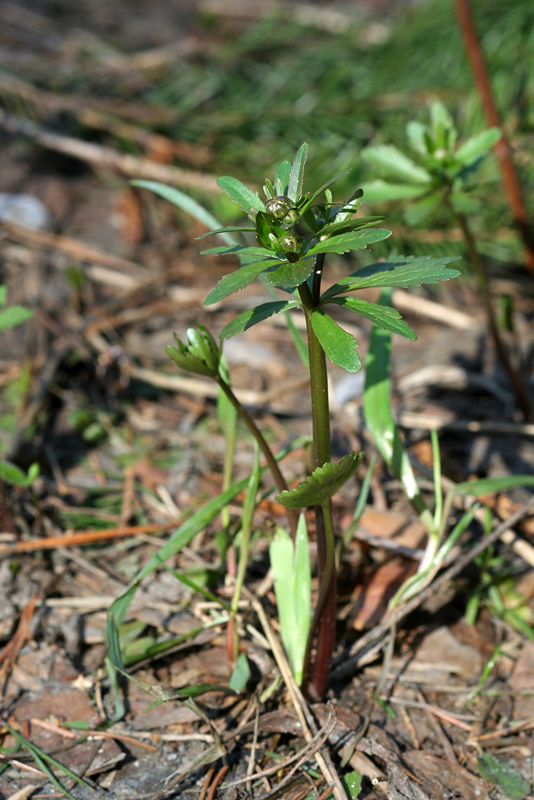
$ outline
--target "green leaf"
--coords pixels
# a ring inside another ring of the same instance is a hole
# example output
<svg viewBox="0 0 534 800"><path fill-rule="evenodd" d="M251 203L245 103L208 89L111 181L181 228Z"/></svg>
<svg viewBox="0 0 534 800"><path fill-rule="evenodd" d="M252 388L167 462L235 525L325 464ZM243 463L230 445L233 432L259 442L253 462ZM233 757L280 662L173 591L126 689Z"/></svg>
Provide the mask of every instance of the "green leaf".
<svg viewBox="0 0 534 800"><path fill-rule="evenodd" d="M293 289L305 281L313 271L314 265L314 260L310 258L305 258L295 262L285 262L268 274L267 278L271 284L287 290Z"/></svg>
<svg viewBox="0 0 534 800"><path fill-rule="evenodd" d="M424 169L416 165L414 161L405 155L393 145L380 145L376 146L367 147L363 152L364 157L372 163L382 168L388 173L411 183L428 185L431 181L431 175Z"/></svg>
<svg viewBox="0 0 534 800"><path fill-rule="evenodd" d="M342 776L342 782L350 800L357 800L361 791L361 783L362 777L357 770L349 772Z"/></svg>
<svg viewBox="0 0 534 800"><path fill-rule="evenodd" d="M274 259L253 262L245 265L231 273L224 276L204 300L204 305L210 305L220 301L232 294L244 288L254 281L261 273L270 268L278 262Z"/></svg>
<svg viewBox="0 0 534 800"><path fill-rule="evenodd" d="M466 166L470 165L486 154L502 137L502 131L498 128L494 127L486 130L470 138L459 147L455 154L455 159Z"/></svg>
<svg viewBox="0 0 534 800"><path fill-rule="evenodd" d="M300 514L294 545L289 533L278 527L269 549L274 578L274 585L282 638L297 685L301 685L303 680L308 636L311 625L311 573L307 527L305 517Z"/></svg>
<svg viewBox="0 0 534 800"><path fill-rule="evenodd" d="M306 203L303 209L305 209L312 205L314 200L318 197L327 189L336 182L343 177L348 174L352 170L346 170L346 171L337 175L329 180L313 193Z"/></svg>
<svg viewBox="0 0 534 800"><path fill-rule="evenodd" d="M350 219L350 214L349 217L343 220L330 223L321 228L318 235L322 238L327 235L331 236L354 231L369 227L383 221L384 217L382 216L377 216L363 217L356 219Z"/></svg>
<svg viewBox="0 0 534 800"><path fill-rule="evenodd" d="M249 663L245 653L239 653L236 664L229 682L229 688L233 691L239 694L245 689L251 674Z"/></svg>
<svg viewBox="0 0 534 800"><path fill-rule="evenodd" d="M284 491L279 495L275 499L287 508L296 510L315 505L325 505L353 475L359 466L363 458L364 453L350 453L345 456L335 465L331 462L327 462L322 466L315 469L311 475L294 489Z"/></svg>
<svg viewBox="0 0 534 800"><path fill-rule="evenodd" d="M425 139L426 126L417 121L409 121L406 127L406 132L408 141L413 150L422 155L428 155L428 151Z"/></svg>
<svg viewBox="0 0 534 800"><path fill-rule="evenodd" d="M352 250L363 249L369 244L386 239L391 235L391 231L387 229L376 229L372 228L343 234L329 238L319 242L306 251L306 256L330 252L342 254Z"/></svg>
<svg viewBox="0 0 534 800"><path fill-rule="evenodd" d="M273 251L264 247L256 246L232 245L234 246L220 246L211 248L207 250L201 251L200 255L236 255L240 256L259 255L265 257L267 256L276 257Z"/></svg>
<svg viewBox="0 0 534 800"><path fill-rule="evenodd" d="M255 232L256 229L253 227L248 227L232 226L230 227L224 227L218 228L214 230L209 231L201 235L196 237L196 240L200 240L214 235L220 235L224 233L235 232ZM231 244L234 244L233 240Z"/></svg>
<svg viewBox="0 0 534 800"><path fill-rule="evenodd" d="M278 313L290 310L299 306L298 301L276 301L262 304L246 311L239 315L224 327L220 334L220 339L228 339L241 332L248 329L270 317Z"/></svg>
<svg viewBox="0 0 534 800"><path fill-rule="evenodd" d="M33 315L33 311L22 306L18 305L14 305L0 311L0 330L10 329L30 319Z"/></svg>
<svg viewBox="0 0 534 800"><path fill-rule="evenodd" d="M424 283L435 283L439 280L446 280L456 277L460 274L458 270L445 268L447 264L460 259L454 257L436 258L425 256L399 256L396 261L371 264L346 277L328 289L323 295L323 301L332 296L342 293L372 287L395 287L418 286Z"/></svg>
<svg viewBox="0 0 534 800"><path fill-rule="evenodd" d="M401 317L400 313L393 307L375 304L359 298L343 297L335 298L330 301L344 307L369 319L379 327L397 334L413 341L417 339L416 333Z"/></svg>
<svg viewBox="0 0 534 800"><path fill-rule="evenodd" d="M0 462L0 477L6 484L22 487L27 487L32 484L39 474L40 468L37 462L32 463L27 474L17 466L8 461L4 460Z"/></svg>
<svg viewBox="0 0 534 800"><path fill-rule="evenodd" d="M505 796L513 800L523 800L530 792L530 782L523 777L523 775L511 767L508 763L496 760L490 753L484 753L477 758L477 767L480 774L483 778L500 787Z"/></svg>
<svg viewBox="0 0 534 800"><path fill-rule="evenodd" d="M363 184L364 198L364 202L375 203L417 198L429 190L427 186L416 186L408 184L402 184L390 183L380 179L377 179Z"/></svg>
<svg viewBox="0 0 534 800"><path fill-rule="evenodd" d="M276 173L274 186L278 196L288 196L290 174L291 170L291 163L286 160L281 162L277 169Z"/></svg>
<svg viewBox="0 0 534 800"><path fill-rule="evenodd" d="M435 192L420 199L404 209L404 217L407 223L412 226L416 226L439 207L443 201L442 194L438 192Z"/></svg>
<svg viewBox="0 0 534 800"><path fill-rule="evenodd" d="M165 199L166 199L184 211L210 229L221 229L221 224L217 219L201 205L186 194L173 187L170 187L155 181L143 180L132 181L132 185L142 188L146 188ZM224 233L220 235L229 245L237 243L237 239L229 233Z"/></svg>
<svg viewBox="0 0 534 800"><path fill-rule="evenodd" d="M265 211L265 205L256 192L254 192L236 178L229 176L223 176L218 179L217 183L221 189L227 193L233 201L237 203L243 210L248 215L252 209L261 211Z"/></svg>
<svg viewBox="0 0 534 800"><path fill-rule="evenodd" d="M4 306L7 300L7 287L4 285L0 285L0 307Z"/></svg>
<svg viewBox="0 0 534 800"><path fill-rule="evenodd" d="M308 152L308 143L303 143L300 147L295 156L292 163L289 178L287 197L295 203L298 201L303 192L303 183L304 169Z"/></svg>
<svg viewBox="0 0 534 800"><path fill-rule="evenodd" d="M361 362L356 349L358 343L353 336L342 328L327 314L320 309L313 309L311 317L313 329L323 349L329 360L349 372L358 372L361 368Z"/></svg>
<svg viewBox="0 0 534 800"><path fill-rule="evenodd" d="M477 496L505 491L522 486L534 486L534 475L522 474L524 475L512 475L500 477L487 478L455 484L450 491L452 495L463 496Z"/></svg>

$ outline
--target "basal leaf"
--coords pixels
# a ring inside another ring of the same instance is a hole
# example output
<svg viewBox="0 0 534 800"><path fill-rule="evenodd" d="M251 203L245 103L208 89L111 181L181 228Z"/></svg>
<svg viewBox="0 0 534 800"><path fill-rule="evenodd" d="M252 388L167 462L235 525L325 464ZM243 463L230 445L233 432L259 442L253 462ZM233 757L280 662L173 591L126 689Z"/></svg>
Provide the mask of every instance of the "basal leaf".
<svg viewBox="0 0 534 800"><path fill-rule="evenodd" d="M456 160L467 166L471 164L483 156L499 141L502 136L502 132L499 128L495 127L486 130L472 137L462 144L456 152L455 157Z"/></svg>
<svg viewBox="0 0 534 800"><path fill-rule="evenodd" d="M33 315L33 311L22 306L14 305L15 306L10 306L0 311L0 330L5 330L10 329L30 319Z"/></svg>
<svg viewBox="0 0 534 800"><path fill-rule="evenodd" d="M524 778L522 774L513 768L508 763L495 759L490 753L482 753L477 760L477 767L480 774L483 778L500 787L504 795L512 800L522 800L530 794L531 786L530 782Z"/></svg>
<svg viewBox="0 0 534 800"><path fill-rule="evenodd" d="M365 158L391 175L411 183L427 185L431 182L431 177L429 173L392 145L380 145L368 147L362 152Z"/></svg>
<svg viewBox="0 0 534 800"><path fill-rule="evenodd" d="M303 183L304 169L308 152L308 143L303 143L297 152L292 163L289 177L288 190L287 195L295 204L303 192Z"/></svg>
<svg viewBox="0 0 534 800"><path fill-rule="evenodd" d="M248 215L251 209L265 211L265 207L263 202L258 195L236 178L229 176L221 176L217 182L219 187L229 195L233 201L237 203Z"/></svg>
<svg viewBox="0 0 534 800"><path fill-rule="evenodd" d="M364 202L385 202L398 200L411 199L418 197L425 193L429 188L425 185L416 186L411 184L406 184L390 183L380 179L377 179L363 184L364 198Z"/></svg>
<svg viewBox="0 0 534 800"><path fill-rule="evenodd" d="M428 256L399 256L395 261L371 264L346 277L330 288L323 295L323 300L335 295L355 290L372 287L395 287L418 286L424 283L435 283L439 280L446 280L456 277L460 274L458 270L448 269L446 265L459 259L452 257L436 258Z"/></svg>
<svg viewBox="0 0 534 800"><path fill-rule="evenodd" d="M273 257L272 259L260 261L245 265L231 273L224 276L204 300L204 305L210 305L224 299L228 296L244 288L254 281L260 274L278 262Z"/></svg>
<svg viewBox="0 0 534 800"><path fill-rule="evenodd" d="M390 331L413 341L417 339L416 333L401 317L400 313L393 307L376 304L359 298L345 297L335 298L331 301L363 316L368 318L380 328Z"/></svg>
<svg viewBox="0 0 534 800"><path fill-rule="evenodd" d="M329 360L349 372L358 372L361 368L361 362L356 349L358 343L353 336L342 328L327 314L320 309L313 309L312 314L312 327Z"/></svg>
<svg viewBox="0 0 534 800"><path fill-rule="evenodd" d="M331 462L327 462L323 466L316 468L310 476L293 490L283 491L280 495L276 496L276 500L286 507L297 510L314 505L325 505L353 475L359 466L363 458L363 453L350 453L345 456L335 465Z"/></svg>
<svg viewBox="0 0 534 800"><path fill-rule="evenodd" d="M369 244L386 239L391 235L391 231L386 229L377 229L371 228L339 235L320 241L306 252L307 256L330 252L342 254L352 250L363 249Z"/></svg>
<svg viewBox="0 0 534 800"><path fill-rule="evenodd" d="M220 338L227 339L250 328L275 314L295 308L299 306L298 301L277 301L262 304L239 315L223 328L220 334Z"/></svg>
<svg viewBox="0 0 534 800"><path fill-rule="evenodd" d="M239 256L258 255L265 257L269 256L274 257L274 252L264 247L254 246L232 245L234 246L219 246L211 248L207 250L201 251L200 255L235 255Z"/></svg>
<svg viewBox="0 0 534 800"><path fill-rule="evenodd" d="M268 280L275 286L285 289L291 289L296 287L305 281L313 271L314 265L314 260L310 258L305 258L295 262L285 262L268 274Z"/></svg>

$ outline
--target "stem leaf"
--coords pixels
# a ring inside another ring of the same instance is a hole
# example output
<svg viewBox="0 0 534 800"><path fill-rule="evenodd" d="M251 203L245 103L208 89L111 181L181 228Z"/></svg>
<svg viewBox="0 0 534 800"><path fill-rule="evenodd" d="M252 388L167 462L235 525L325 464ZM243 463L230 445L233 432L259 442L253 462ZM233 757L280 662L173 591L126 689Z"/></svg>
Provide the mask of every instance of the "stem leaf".
<svg viewBox="0 0 534 800"><path fill-rule="evenodd" d="M218 179L217 183L221 189L227 193L233 201L239 205L248 216L253 208L256 211L265 211L265 205L256 192L254 192L236 178L229 176L223 176Z"/></svg>
<svg viewBox="0 0 534 800"><path fill-rule="evenodd" d="M314 266L314 259L303 258L295 262L285 262L268 274L268 279L273 285L287 290L295 288L305 281L312 273Z"/></svg>
<svg viewBox="0 0 534 800"><path fill-rule="evenodd" d="M430 174L423 168L419 166L411 159L405 155L393 145L380 145L376 146L368 147L362 152L365 158L389 174L411 183L428 185L431 180Z"/></svg>
<svg viewBox="0 0 534 800"><path fill-rule="evenodd" d="M271 267L278 262L274 259L268 259L247 264L231 273L226 274L204 300L204 305L210 305L220 301L232 294L244 288L254 281L260 274Z"/></svg>
<svg viewBox="0 0 534 800"><path fill-rule="evenodd" d="M287 197L295 203L296 203L302 194L303 186L304 169L308 152L308 143L303 143L300 147L295 156L292 163L289 177Z"/></svg>
<svg viewBox="0 0 534 800"><path fill-rule="evenodd" d="M344 278L325 292L322 297L323 301L330 297L347 292L374 287L395 287L418 286L424 283L435 283L439 280L446 280L456 277L460 274L458 270L445 268L447 264L459 259L453 257L435 258L427 256L400 256L394 261L371 264Z"/></svg>
<svg viewBox="0 0 534 800"><path fill-rule="evenodd" d="M287 508L296 509L305 508L314 505L326 505L332 497L352 476L359 466L363 458L363 453L357 454L353 452L345 456L335 465L331 462L327 462L322 466L315 469L311 475L294 489L282 492L275 499Z"/></svg>
<svg viewBox="0 0 534 800"><path fill-rule="evenodd" d="M401 317L399 312L393 307L376 304L359 298L345 297L340 297L331 299L331 302L344 307L369 319L381 329L388 330L412 341L417 340L417 334L413 330Z"/></svg>
<svg viewBox="0 0 534 800"><path fill-rule="evenodd" d="M262 304L246 311L239 315L224 327L220 334L220 338L224 339L228 339L241 332L248 329L270 317L278 313L287 311L299 306L298 301L276 301Z"/></svg>
<svg viewBox="0 0 534 800"><path fill-rule="evenodd" d="M320 241L306 252L306 255L314 255L320 253L335 253L342 254L352 250L364 249L369 244L383 240L387 238L391 235L391 231L387 229L377 229L371 228L342 234Z"/></svg>
<svg viewBox="0 0 534 800"><path fill-rule="evenodd" d="M358 372L361 368L361 362L356 349L358 343L353 336L342 328L327 314L320 309L314 309L311 313L311 317L313 329L323 349L329 360L349 372Z"/></svg>

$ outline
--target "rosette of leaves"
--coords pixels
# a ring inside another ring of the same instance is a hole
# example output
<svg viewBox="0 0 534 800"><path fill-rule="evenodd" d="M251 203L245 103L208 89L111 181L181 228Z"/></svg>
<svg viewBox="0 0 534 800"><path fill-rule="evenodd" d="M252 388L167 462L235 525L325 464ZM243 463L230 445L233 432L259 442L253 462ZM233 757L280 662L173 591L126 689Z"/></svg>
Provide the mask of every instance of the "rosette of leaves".
<svg viewBox="0 0 534 800"><path fill-rule="evenodd" d="M437 101L430 105L430 125L425 125L417 121L410 121L406 128L407 139L414 158L408 156L393 145L385 144L367 147L363 152L364 158L384 174L385 179L377 179L364 184L366 201L372 202L391 201L413 201L404 208L404 217L409 224L417 224L441 205L446 197L456 213L468 214L478 209L478 202L468 194L471 180L484 158L502 136L500 129L495 127L482 131L458 145L458 132L451 117L443 104Z"/></svg>
<svg viewBox="0 0 534 800"><path fill-rule="evenodd" d="M262 274L275 287L287 293L291 297L261 304L245 311L230 322L220 333L222 339L230 338L275 314L302 307L302 294L298 288L307 284L312 294L312 307L308 308L314 331L329 360L348 371L356 373L362 366L356 348L359 343L333 320L326 306L337 305L366 317L379 326L412 340L418 337L395 309L345 295L363 288L391 286L415 286L455 277L460 273L446 267L452 258L439 259L403 257L384 263L371 264L355 272L322 294L317 290L321 282L316 280L317 267L328 253L341 254L363 249L390 236L391 230L374 226L382 217L356 217L364 193L360 188L345 202L334 204L330 188L344 173L333 178L314 192L304 194L304 169L309 146L305 143L299 148L292 163L284 160L279 166L273 181L266 180L263 189L265 200L234 177L221 177L217 183L239 205L250 221L250 226L219 228L204 235L236 233L255 233L256 245L217 246L206 250L202 254L238 256L242 264L240 268L224 276L203 302L209 306L246 287Z"/></svg>

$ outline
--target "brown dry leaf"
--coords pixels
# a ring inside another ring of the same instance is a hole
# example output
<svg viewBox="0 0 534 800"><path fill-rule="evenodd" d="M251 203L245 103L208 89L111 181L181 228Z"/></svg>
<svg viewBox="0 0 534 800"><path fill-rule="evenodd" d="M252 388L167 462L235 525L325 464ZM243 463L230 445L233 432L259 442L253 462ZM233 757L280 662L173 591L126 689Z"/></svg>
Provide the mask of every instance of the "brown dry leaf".
<svg viewBox="0 0 534 800"><path fill-rule="evenodd" d="M426 539L426 532L422 524L400 513L391 511L382 511L372 508L366 508L361 518L359 527L376 537L393 540L395 544L414 549L418 549L424 546Z"/></svg>
<svg viewBox="0 0 534 800"><path fill-rule="evenodd" d="M441 683L451 675L455 675L464 680L468 681L479 677L483 664L483 659L475 647L461 642L452 633L448 627L444 626L429 633L415 651L414 656L405 670L405 679L423 682L434 682Z"/></svg>
<svg viewBox="0 0 534 800"><path fill-rule="evenodd" d="M403 761L419 781L422 789L432 798L456 797L465 799L472 798L484 798L491 787L482 778L473 775L464 767L433 755L428 754L423 751L413 751L402 754ZM411 797L412 795L401 795L397 797Z"/></svg>
<svg viewBox="0 0 534 800"><path fill-rule="evenodd" d="M354 616L353 627L357 630L363 630L379 623L384 618L390 600L406 579L416 571L416 565L412 562L402 561L395 559L386 562L378 567L367 580L362 583L356 590L353 612Z"/></svg>
<svg viewBox="0 0 534 800"><path fill-rule="evenodd" d="M511 676L509 682L510 687L517 692L525 693L516 698L514 705L514 719L523 719L527 718L534 719L534 642L527 642L522 648L516 662ZM527 693L532 693L531 697Z"/></svg>
<svg viewBox="0 0 534 800"><path fill-rule="evenodd" d="M131 245L140 245L146 239L146 230L141 203L137 194L133 189L126 189L119 194L116 204L117 213L120 220L120 230L122 238Z"/></svg>

